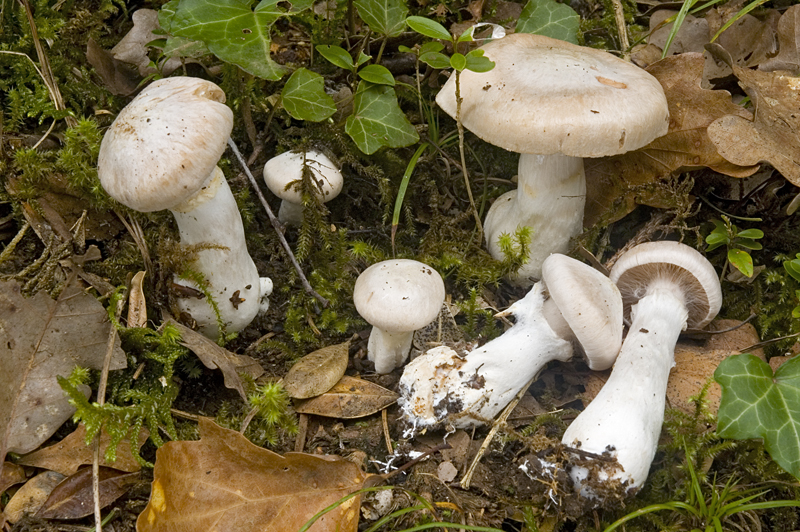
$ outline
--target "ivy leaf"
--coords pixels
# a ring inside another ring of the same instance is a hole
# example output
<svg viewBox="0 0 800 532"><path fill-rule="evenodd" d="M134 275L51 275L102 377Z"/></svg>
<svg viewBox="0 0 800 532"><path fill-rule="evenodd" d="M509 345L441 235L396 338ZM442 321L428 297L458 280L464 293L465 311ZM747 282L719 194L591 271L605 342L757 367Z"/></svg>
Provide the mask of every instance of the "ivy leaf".
<svg viewBox="0 0 800 532"><path fill-rule="evenodd" d="M752 277L754 271L752 258L750 254L743 250L739 249L729 249L727 255L729 262L738 270L748 278Z"/></svg>
<svg viewBox="0 0 800 532"><path fill-rule="evenodd" d="M270 28L277 19L284 14L277 6L277 0L262 0L253 11L249 0L182 0L171 20L170 31L176 36L203 42L213 54L223 61L235 64L255 76L270 80L278 80L286 73L286 69L273 61L270 57Z"/></svg>
<svg viewBox="0 0 800 532"><path fill-rule="evenodd" d="M394 147L402 147L410 145L419 140L418 134L399 107L394 89L386 85L378 85L364 81L360 82L354 97L354 113L346 119L345 130L363 153L370 155L383 146Z"/></svg>
<svg viewBox="0 0 800 532"><path fill-rule="evenodd" d="M800 479L800 356L792 359L780 366L774 374L767 363L749 354L731 356L721 362L714 375L722 388L721 404L718 415L718 433L721 437L737 439L762 438L766 449L779 465L794 476Z"/></svg>
<svg viewBox="0 0 800 532"><path fill-rule="evenodd" d="M334 45L317 45L315 48L318 53L331 63L340 68L347 70L353 70L355 66L352 58L348 52L341 47Z"/></svg>
<svg viewBox="0 0 800 532"><path fill-rule="evenodd" d="M406 22L411 29L421 34L430 38L450 41L452 37L449 32L444 26L432 20L418 16L411 16L406 19Z"/></svg>
<svg viewBox="0 0 800 532"><path fill-rule="evenodd" d="M395 85L395 80L392 74L386 67L379 65L368 65L359 71L358 74L360 78L371 83L393 86Z"/></svg>
<svg viewBox="0 0 800 532"><path fill-rule="evenodd" d="M561 4L553 0L529 0L520 15L516 28L516 33L533 33L570 42L574 44L578 44L577 36L579 31L580 17L572 8L565 4Z"/></svg>
<svg viewBox="0 0 800 532"><path fill-rule="evenodd" d="M371 30L384 36L393 37L400 35L405 27L405 18L408 12L406 4L403 0L354 0L354 3L363 21L367 23Z"/></svg>
<svg viewBox="0 0 800 532"><path fill-rule="evenodd" d="M324 90L324 80L322 76L301 67L289 77L282 91L282 103L287 112L296 119L318 122L328 118L336 112L336 106L334 101Z"/></svg>

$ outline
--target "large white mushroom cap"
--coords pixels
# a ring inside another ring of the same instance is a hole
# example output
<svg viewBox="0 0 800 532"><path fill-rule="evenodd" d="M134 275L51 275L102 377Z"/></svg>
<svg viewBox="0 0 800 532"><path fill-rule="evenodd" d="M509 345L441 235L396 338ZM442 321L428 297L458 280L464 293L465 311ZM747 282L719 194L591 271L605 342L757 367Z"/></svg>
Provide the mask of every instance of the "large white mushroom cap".
<svg viewBox="0 0 800 532"><path fill-rule="evenodd" d="M142 213L172 208L191 198L210 183L216 165L226 147L233 124L233 113L225 104L225 95L221 88L209 81L190 77L175 77L155 81L145 89L121 111L104 136L99 153L98 172L102 186L115 200Z"/></svg>
<svg viewBox="0 0 800 532"><path fill-rule="evenodd" d="M490 42L481 47L487 57L497 64L491 71L480 73L466 70L460 73L461 121L465 127L487 142L513 152L548 155L559 153L575 157L596 157L614 155L637 149L668 132L669 113L666 98L659 82L647 72L606 52L539 35L516 33ZM451 76L436 98L437 104L452 117L456 116L455 76Z"/></svg>

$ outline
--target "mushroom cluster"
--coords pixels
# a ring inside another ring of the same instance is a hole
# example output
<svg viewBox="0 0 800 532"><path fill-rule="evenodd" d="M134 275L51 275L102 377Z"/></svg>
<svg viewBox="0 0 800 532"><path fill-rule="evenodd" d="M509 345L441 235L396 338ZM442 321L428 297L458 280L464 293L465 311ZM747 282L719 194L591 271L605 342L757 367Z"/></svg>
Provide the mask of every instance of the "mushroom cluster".
<svg viewBox="0 0 800 532"><path fill-rule="evenodd" d="M496 200L487 214L484 225L488 249L495 259L504 259L498 240L503 233L514 233L519 226L530 226L533 230L528 261L511 280L526 287L541 277L542 262L552 253L566 253L571 238L581 233L586 190L582 158L616 155L640 148L667 132L669 119L667 101L660 83L649 73L606 52L538 35L517 33L490 42L482 47L486 57L495 62L493 70L482 73L465 70L460 75L460 119L465 127L484 140L507 150L520 153L517 189L506 193ZM437 104L453 118L457 115L455 76L451 76L436 98Z"/></svg>
<svg viewBox="0 0 800 532"><path fill-rule="evenodd" d="M233 126L233 113L225 104L225 92L212 82L190 77L177 77L159 80L149 85L119 113L102 140L98 162L98 174L103 187L112 198L141 213L169 209L176 220L183 246L203 246L191 267L202 275L218 308L221 319L228 331L239 331L248 325L258 313L266 311L273 284L269 278L260 277L246 246L244 228L238 207L222 171L216 165L225 148ZM190 314L203 334L213 338L219 334L217 314L206 299L182 298L177 303L180 311ZM197 289L194 282L176 277L174 283Z"/></svg>

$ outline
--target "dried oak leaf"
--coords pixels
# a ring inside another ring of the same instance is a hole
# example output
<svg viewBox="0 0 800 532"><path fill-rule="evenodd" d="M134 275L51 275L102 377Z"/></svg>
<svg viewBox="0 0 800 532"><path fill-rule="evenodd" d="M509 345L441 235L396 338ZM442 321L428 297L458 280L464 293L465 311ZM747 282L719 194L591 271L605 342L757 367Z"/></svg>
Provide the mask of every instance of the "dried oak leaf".
<svg viewBox="0 0 800 532"><path fill-rule="evenodd" d="M93 456L92 448L86 444L86 431L85 426L82 422L72 433L59 442L25 455L17 460L17 464L56 471L66 476L76 473L81 465L92 464ZM126 436L118 443L116 453L116 461L110 462L105 460L105 452L112 438L103 428L100 435L100 465L110 467L127 472L135 472L142 468L132 454L129 440ZM137 450L146 442L150 432L144 426L140 431L137 446Z"/></svg>
<svg viewBox="0 0 800 532"><path fill-rule="evenodd" d="M11 281L0 283L0 349L3 372L3 384L0 388L0 460L4 459L7 452L26 453L36 449L45 441L73 414L74 410L57 382L56 376L68 376L76 366L101 370L106 353L110 326L105 308L92 296L84 292L81 284L73 276L56 301L43 291L30 298L23 297L19 283ZM110 368L114 370L126 367L126 357L117 339L112 352Z"/></svg>
<svg viewBox="0 0 800 532"><path fill-rule="evenodd" d="M247 398L239 372L244 373L255 379L264 373L263 367L252 357L245 355L237 355L221 347L213 341L199 333L173 320L169 320L179 331L181 335L181 343L195 354L208 369L220 369L223 374L224 384L227 388L236 390L246 402Z"/></svg>
<svg viewBox="0 0 800 532"><path fill-rule="evenodd" d="M752 165L765 161L769 163L795 186L800 186L800 78L788 75L784 72L762 72L739 67L734 64L732 68L741 85L753 102L755 114L753 119L731 114L718 118L708 128L708 135L720 154L733 164ZM713 44L708 46L709 51L724 60L728 57L724 49L717 45Z"/></svg>
<svg viewBox="0 0 800 532"><path fill-rule="evenodd" d="M283 385L290 397L297 399L304 399L320 395L331 389L343 376L347 367L350 341L343 343L325 347L303 356L287 373L283 381Z"/></svg>
<svg viewBox="0 0 800 532"><path fill-rule="evenodd" d="M238 432L222 428L209 419L201 418L199 422L200 441L168 442L157 451L151 495L147 506L137 520L137 532L194 532L198 531L253 532L277 532L296 531L316 513L347 495L361 488L366 476L355 464L338 457L291 453L282 456L252 444ZM358 530L359 496L354 496L320 518L309 530L313 532Z"/></svg>
<svg viewBox="0 0 800 532"><path fill-rule="evenodd" d="M299 413L316 415L341 419L352 419L370 415L394 403L399 396L395 393L376 384L360 379L344 375L330 390L319 396L295 402L295 410Z"/></svg>
<svg viewBox="0 0 800 532"><path fill-rule="evenodd" d="M10 462L6 462L2 464L0 475L0 494L13 485L24 482L27 478L23 468L19 465Z"/></svg>
<svg viewBox="0 0 800 532"><path fill-rule="evenodd" d="M647 69L663 86L669 107L670 121L668 133L640 149L617 156L585 160L587 195L584 223L588 227L600 221L608 223L620 219L633 210L639 203L661 208L675 207L673 196L660 193L659 183L681 168L708 167L718 172L735 177L745 177L753 174L758 168L753 164L738 166L723 158L708 138L706 128L718 118L728 115L747 117L751 116L745 109L733 103L727 91L702 89L700 84L703 70L703 55L698 53L686 53L669 57L650 65Z"/></svg>
<svg viewBox="0 0 800 532"><path fill-rule="evenodd" d="M94 507L93 498L92 467L85 467L62 481L54 488L45 502L39 509L35 516L44 519L78 519L93 513ZM126 493L129 488L139 480L139 472L127 473L108 467L99 467L99 502L100 508L104 508Z"/></svg>
<svg viewBox="0 0 800 532"><path fill-rule="evenodd" d="M765 71L786 70L792 71L796 74L800 69L800 5L794 5L787 9L778 21L777 30L777 36L779 45L778 54L774 57L768 59L759 65L759 70Z"/></svg>

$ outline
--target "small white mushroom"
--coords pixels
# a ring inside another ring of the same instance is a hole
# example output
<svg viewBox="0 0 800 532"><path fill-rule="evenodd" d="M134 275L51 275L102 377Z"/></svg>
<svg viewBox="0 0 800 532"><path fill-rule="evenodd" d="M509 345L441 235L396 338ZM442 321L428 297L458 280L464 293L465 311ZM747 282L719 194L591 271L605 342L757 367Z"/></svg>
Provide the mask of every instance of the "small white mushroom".
<svg viewBox="0 0 800 532"><path fill-rule="evenodd" d="M438 272L424 263L407 259L397 259L379 262L367 268L356 280L353 296L355 306L360 315L373 326L368 343L368 359L374 362L376 373L387 374L404 363L410 351L414 331L426 326L434 320L440 311L445 295L444 283Z"/></svg>
<svg viewBox="0 0 800 532"><path fill-rule="evenodd" d="M196 78L176 77L156 81L148 86L121 111L104 136L99 152L98 173L102 186L112 198L137 211L148 212L169 209L175 217L183 245L208 245L209 249L200 250L191 267L204 276L227 330L238 331L246 327L259 312L266 311L273 284L269 278L260 277L246 247L244 229L235 199L222 172L216 165L225 149L233 124L233 114L225 104L225 94L216 84ZM194 298L178 299L178 307L192 316L202 333L213 338L219 334L216 315L208 301ZM195 283L175 277L174 283L195 288Z"/></svg>
<svg viewBox="0 0 800 532"><path fill-rule="evenodd" d="M604 494L597 491L605 489L610 493L636 492L645 482L655 454L663 420L668 376L674 364L674 350L680 332L688 326L702 328L714 318L720 309L722 298L719 280L712 265L696 250L680 243L663 241L638 245L621 256L610 272L610 278L616 282L632 322L610 377L597 396L569 426L561 440L565 445L590 453L615 457L617 462L581 458L581 464L572 466L569 471L576 490L585 497L598 497Z"/></svg>
<svg viewBox="0 0 800 532"><path fill-rule="evenodd" d="M572 357L574 346L582 349L591 367L606 370L613 362L622 342L622 300L616 286L606 277L589 266L563 255L553 254L543 263L543 280L535 284L526 296L497 316L513 315L516 323L501 336L463 356L446 346L433 348L407 365L399 383L401 397L398 401L405 419L412 428L419 429L446 424L459 428L486 422L498 414L524 386L538 374L548 362L555 360L566 361ZM545 300L545 291L549 292L550 298Z"/></svg>
<svg viewBox="0 0 800 532"><path fill-rule="evenodd" d="M282 199L279 210L278 217L281 222L294 225L301 225L303 218L302 192L300 185L305 167L310 171L316 197L324 203L334 199L341 191L343 184L343 176L334 163L326 155L314 150L310 150L306 152L286 152L269 160L264 167L263 174L266 186L277 196Z"/></svg>

